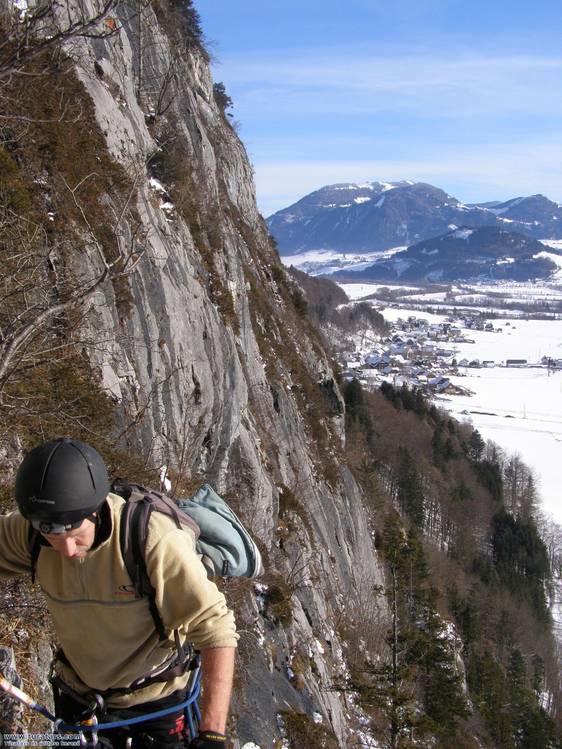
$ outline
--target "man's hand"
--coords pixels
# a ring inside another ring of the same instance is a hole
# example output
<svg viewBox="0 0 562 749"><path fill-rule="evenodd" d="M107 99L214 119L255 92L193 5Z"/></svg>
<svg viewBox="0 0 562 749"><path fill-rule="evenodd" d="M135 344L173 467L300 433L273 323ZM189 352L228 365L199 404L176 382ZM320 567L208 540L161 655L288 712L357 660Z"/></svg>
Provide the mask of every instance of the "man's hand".
<svg viewBox="0 0 562 749"><path fill-rule="evenodd" d="M211 731L204 731L190 743L189 749L224 749L226 739L225 735Z"/></svg>

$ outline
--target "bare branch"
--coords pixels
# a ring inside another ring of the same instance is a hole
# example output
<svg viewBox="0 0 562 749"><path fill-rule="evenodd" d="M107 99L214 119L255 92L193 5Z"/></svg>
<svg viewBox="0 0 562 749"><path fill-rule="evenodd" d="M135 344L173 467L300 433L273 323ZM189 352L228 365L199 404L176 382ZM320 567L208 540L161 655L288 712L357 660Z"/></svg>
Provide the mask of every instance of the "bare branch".
<svg viewBox="0 0 562 749"><path fill-rule="evenodd" d="M5 382L7 374L15 359L32 338L36 336L53 317L87 302L92 293L104 282L108 274L108 269L104 269L101 275L89 287L79 290L68 300L48 307L34 316L32 320L23 326L19 332L0 343L0 389Z"/></svg>
<svg viewBox="0 0 562 749"><path fill-rule="evenodd" d="M4 13L4 22L9 26L0 45L0 80L4 80L14 73L18 73L30 62L38 56L49 50L60 48L66 42L73 38L106 38L119 32L120 27L117 23L108 24L102 29L95 30L117 5L118 0L105 0L97 12L90 16L86 16L77 9L71 9L70 4L66 5L66 17L60 25L57 19L61 16L60 5L54 0L37 7L32 13L27 12L11 19Z"/></svg>
<svg viewBox="0 0 562 749"><path fill-rule="evenodd" d="M3 229L9 233L3 237L10 244L9 236L17 239L15 252L5 258L5 272L0 290L0 303L5 314L0 319L0 394L16 370L20 369L32 346L42 337L56 335L59 326L53 322L62 315L66 316L72 311L78 312L82 318L93 304L95 292L108 280L113 281L134 271L145 251L135 246L137 232L133 233L130 246L124 250L119 250L114 260L108 262L76 195L77 191L84 182L95 175L91 172L72 188L64 181L90 233L89 241L93 242L101 261L102 269L94 278L70 283L64 281L60 290L52 277L55 266L54 255L55 249L48 246L45 230L7 210ZM33 360L41 359L44 351L51 346L45 340L43 345L35 346L32 356ZM124 218L124 209L120 214L119 221ZM118 249L120 244L114 228ZM128 195L125 207L132 198Z"/></svg>

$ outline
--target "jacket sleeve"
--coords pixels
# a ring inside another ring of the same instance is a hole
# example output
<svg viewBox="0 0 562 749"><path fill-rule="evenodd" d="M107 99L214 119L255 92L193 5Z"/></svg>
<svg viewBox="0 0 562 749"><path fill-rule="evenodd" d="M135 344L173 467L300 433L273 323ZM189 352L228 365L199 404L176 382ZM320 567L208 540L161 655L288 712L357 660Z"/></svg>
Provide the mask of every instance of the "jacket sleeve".
<svg viewBox="0 0 562 749"><path fill-rule="evenodd" d="M171 629L182 628L186 631L188 638L198 650L213 647L236 647L237 637L233 612L228 608L224 596L213 582L208 579L205 569L195 551L193 536L189 532L174 528L163 535L152 545L147 545L146 554L147 572L156 591L156 604L165 625Z"/></svg>
<svg viewBox="0 0 562 749"><path fill-rule="evenodd" d="M28 541L28 535L29 523L16 511L5 515L0 515L0 577L11 577L16 575L30 572L31 556Z"/></svg>

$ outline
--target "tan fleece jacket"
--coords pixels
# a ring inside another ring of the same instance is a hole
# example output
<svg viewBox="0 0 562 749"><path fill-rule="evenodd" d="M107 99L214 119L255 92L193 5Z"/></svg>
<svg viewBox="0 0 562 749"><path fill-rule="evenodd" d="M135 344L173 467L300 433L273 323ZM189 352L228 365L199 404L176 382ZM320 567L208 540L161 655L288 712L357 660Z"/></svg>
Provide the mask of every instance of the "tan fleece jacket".
<svg viewBox="0 0 562 749"><path fill-rule="evenodd" d="M195 540L190 531L177 528L170 519L157 512L151 515L146 548L147 571L156 592L156 604L171 639L160 643L146 598L137 598L122 559L119 542L120 512L124 499L109 493L107 500L111 510L112 531L108 539L80 559L68 559L49 547L42 547L37 563L37 579L43 589L60 644L73 669L59 663L56 669L64 681L79 692L125 687L167 660L175 649L172 630L179 629L182 640L191 642L196 649L236 646L237 638L233 615L215 584L207 579L206 572L195 551ZM29 571L28 523L17 511L0 517L0 576L6 577ZM187 677L183 676L169 682L155 684L130 694L111 698L107 704L116 707L128 706L163 697L185 685Z"/></svg>

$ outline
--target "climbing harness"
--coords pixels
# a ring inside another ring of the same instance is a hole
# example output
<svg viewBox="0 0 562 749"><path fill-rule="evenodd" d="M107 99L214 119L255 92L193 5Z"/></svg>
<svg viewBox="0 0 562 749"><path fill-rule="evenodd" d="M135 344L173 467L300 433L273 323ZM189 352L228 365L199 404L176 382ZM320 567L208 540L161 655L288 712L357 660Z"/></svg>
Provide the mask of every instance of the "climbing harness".
<svg viewBox="0 0 562 749"><path fill-rule="evenodd" d="M55 734L70 733L77 733L82 747L93 748L99 746L98 732L121 728L126 728L144 722L164 717L180 710L184 712L190 739L197 737L201 715L198 702L201 689L201 669L199 656L197 657L187 685L186 699L179 704L136 717L103 723L99 723L98 718L94 715L78 724L69 724L58 718L23 691L8 681L0 673L0 689L10 696L26 706L38 712L52 722ZM103 708L103 699L97 701L97 707Z"/></svg>
<svg viewBox="0 0 562 749"><path fill-rule="evenodd" d="M125 688L110 688L96 695L106 699L117 695L128 694L156 683L166 682L184 675L188 671L192 671L198 663L198 657L191 644L182 643L178 630L174 630L175 652L162 664L149 673L135 680L132 684ZM53 688L65 692L78 702L88 706L89 702L66 685L55 673L55 665L57 661L71 668L72 667L63 650L59 648L56 652L51 665L49 680Z"/></svg>

